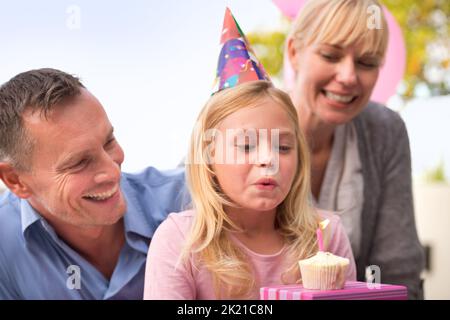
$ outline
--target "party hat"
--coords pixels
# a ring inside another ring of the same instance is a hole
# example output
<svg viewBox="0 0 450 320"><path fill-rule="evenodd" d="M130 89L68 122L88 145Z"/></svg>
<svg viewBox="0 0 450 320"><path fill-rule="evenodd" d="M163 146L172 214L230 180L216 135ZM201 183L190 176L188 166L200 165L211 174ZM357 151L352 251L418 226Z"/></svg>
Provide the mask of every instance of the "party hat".
<svg viewBox="0 0 450 320"><path fill-rule="evenodd" d="M244 82L260 80L270 80L262 65L257 59L246 38L232 14L229 8L226 8L221 39L221 43L222 47L219 58L216 75L216 79L214 89L214 93L223 89L230 88Z"/></svg>

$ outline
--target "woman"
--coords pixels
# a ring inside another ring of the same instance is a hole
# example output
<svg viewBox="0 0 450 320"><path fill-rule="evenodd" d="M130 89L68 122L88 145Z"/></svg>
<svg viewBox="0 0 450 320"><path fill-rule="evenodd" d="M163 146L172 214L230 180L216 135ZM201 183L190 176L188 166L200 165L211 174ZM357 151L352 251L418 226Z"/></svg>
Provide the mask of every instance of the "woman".
<svg viewBox="0 0 450 320"><path fill-rule="evenodd" d="M358 280L365 281L366 266L379 266L382 283L407 285L410 299L423 299L422 284L420 278L424 263L423 251L418 239L414 218L411 184L411 170L409 142L405 126L399 115L385 107L369 101L385 55L388 39L387 24L380 10L381 28L368 28L369 6L380 6L377 0L314 0L306 3L296 20L286 45L287 55L295 73L295 84L290 94L299 115L300 126L305 134L312 153L312 194L318 208L337 211L340 215L351 242L357 266Z"/></svg>

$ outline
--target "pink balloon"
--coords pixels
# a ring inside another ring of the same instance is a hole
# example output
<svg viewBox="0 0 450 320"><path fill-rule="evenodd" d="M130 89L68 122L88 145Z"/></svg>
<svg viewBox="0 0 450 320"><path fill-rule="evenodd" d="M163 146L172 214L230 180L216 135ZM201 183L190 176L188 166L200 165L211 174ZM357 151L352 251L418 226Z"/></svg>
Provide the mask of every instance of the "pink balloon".
<svg viewBox="0 0 450 320"><path fill-rule="evenodd" d="M406 49L402 31L392 14L384 7L382 8L387 21L389 33L389 40L384 64L380 70L379 78L372 93L371 99L381 103L386 103L390 97L394 95L399 84L403 77L406 66Z"/></svg>
<svg viewBox="0 0 450 320"><path fill-rule="evenodd" d="M285 16L292 20L295 19L295 18L297 14L303 6L305 4L306 0L273 0L274 4L280 9Z"/></svg>
<svg viewBox="0 0 450 320"><path fill-rule="evenodd" d="M395 95L397 87L404 75L406 64L406 49L403 34L400 27L392 15L387 8L383 6L383 11L387 21L389 33L389 40L386 55L385 62L381 69L377 82L372 93L371 100L382 103L386 103L391 96ZM280 9L285 16L292 20L295 18L300 10L306 2L306 0L273 0L274 4ZM284 53L284 65L283 69L284 75L284 82L286 90L292 90L295 79L295 74L289 62L286 52Z"/></svg>

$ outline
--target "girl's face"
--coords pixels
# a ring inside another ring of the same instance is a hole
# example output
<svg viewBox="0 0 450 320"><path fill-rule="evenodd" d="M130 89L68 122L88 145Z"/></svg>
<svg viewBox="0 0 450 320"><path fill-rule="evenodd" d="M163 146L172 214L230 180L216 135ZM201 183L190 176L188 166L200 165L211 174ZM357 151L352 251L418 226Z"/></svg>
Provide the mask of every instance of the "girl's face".
<svg viewBox="0 0 450 320"><path fill-rule="evenodd" d="M381 60L379 56L367 54L361 54L361 48L354 46L343 48L335 45L323 44L313 44L300 49L295 49L292 40L289 44L289 54L290 60L296 72L296 79L292 94L294 104L304 118L312 116L322 122L330 124L340 124L348 122L361 112L368 102L378 77Z"/></svg>
<svg viewBox="0 0 450 320"><path fill-rule="evenodd" d="M243 108L225 118L219 126L219 133L215 141L213 170L222 190L233 203L242 208L258 211L267 211L275 209L286 197L292 184L297 168L297 146L295 133L293 125L284 109L270 98L265 98L255 107Z"/></svg>

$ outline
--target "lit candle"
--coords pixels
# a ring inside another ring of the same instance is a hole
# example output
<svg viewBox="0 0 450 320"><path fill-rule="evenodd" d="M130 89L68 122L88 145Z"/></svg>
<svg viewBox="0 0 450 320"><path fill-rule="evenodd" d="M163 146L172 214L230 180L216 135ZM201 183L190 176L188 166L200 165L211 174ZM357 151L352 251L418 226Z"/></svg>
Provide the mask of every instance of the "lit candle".
<svg viewBox="0 0 450 320"><path fill-rule="evenodd" d="M323 236L321 228L319 228L321 227L317 228L316 232L317 238L319 249L319 251L324 251L323 244Z"/></svg>
<svg viewBox="0 0 450 320"><path fill-rule="evenodd" d="M317 228L316 232L319 249L319 251L324 251L323 235L323 231L328 225L330 221L329 219L325 219L319 223L319 228Z"/></svg>

